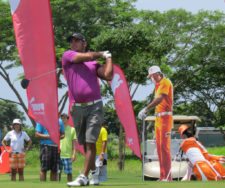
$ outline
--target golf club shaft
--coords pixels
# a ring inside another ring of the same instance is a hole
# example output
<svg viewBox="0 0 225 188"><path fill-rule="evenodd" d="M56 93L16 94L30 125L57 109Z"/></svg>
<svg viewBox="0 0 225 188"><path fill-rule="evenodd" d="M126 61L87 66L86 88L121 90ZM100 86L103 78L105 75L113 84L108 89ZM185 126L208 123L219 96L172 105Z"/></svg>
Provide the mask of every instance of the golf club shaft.
<svg viewBox="0 0 225 188"><path fill-rule="evenodd" d="M57 71L62 70L62 68L59 68L46 72L34 77L29 79L30 81L38 79L41 77L51 74Z"/></svg>

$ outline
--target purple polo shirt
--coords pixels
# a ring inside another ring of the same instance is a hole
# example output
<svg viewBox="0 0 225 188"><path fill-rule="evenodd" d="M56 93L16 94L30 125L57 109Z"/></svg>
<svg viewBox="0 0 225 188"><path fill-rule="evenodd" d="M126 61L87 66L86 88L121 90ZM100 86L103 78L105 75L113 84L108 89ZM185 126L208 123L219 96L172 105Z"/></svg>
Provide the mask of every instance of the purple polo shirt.
<svg viewBox="0 0 225 188"><path fill-rule="evenodd" d="M75 102L80 103L88 102L96 100L101 99L100 87L97 75L97 70L100 65L95 61L92 61L80 63L73 63L72 61L77 52L70 50L69 50L65 52L64 53L62 57L62 65L69 90L70 93Z"/></svg>

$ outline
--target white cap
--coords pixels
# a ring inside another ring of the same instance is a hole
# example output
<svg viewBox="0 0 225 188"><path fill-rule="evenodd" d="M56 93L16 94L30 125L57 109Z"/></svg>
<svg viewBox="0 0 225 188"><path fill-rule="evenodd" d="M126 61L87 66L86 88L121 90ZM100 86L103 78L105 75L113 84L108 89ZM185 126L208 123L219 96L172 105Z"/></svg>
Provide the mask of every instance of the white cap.
<svg viewBox="0 0 225 188"><path fill-rule="evenodd" d="M14 119L13 122L13 124L20 124L21 126L22 123L20 119Z"/></svg>
<svg viewBox="0 0 225 188"><path fill-rule="evenodd" d="M149 77L153 74L159 72L161 72L161 70L159 66L151 66L148 70L148 77Z"/></svg>

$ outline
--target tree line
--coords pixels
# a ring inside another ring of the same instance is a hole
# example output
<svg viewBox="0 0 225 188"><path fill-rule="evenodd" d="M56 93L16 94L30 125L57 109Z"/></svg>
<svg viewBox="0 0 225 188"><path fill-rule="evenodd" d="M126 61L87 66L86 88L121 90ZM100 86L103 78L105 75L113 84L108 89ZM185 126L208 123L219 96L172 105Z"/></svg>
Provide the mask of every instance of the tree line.
<svg viewBox="0 0 225 188"><path fill-rule="evenodd" d="M164 12L145 10L137 10L134 5L135 0L78 0L74 1L60 0L51 0L57 64L60 67L62 53L69 47L66 38L75 31L82 33L86 36L88 44L88 50L108 50L112 53L114 63L119 64L124 71L130 88L134 88L131 97L133 98L140 85L146 85L147 78L146 77L148 67L152 65L159 65L162 69L163 73L171 79L174 84L174 114L191 115L196 115L200 117L202 126L225 126L225 73L225 16L224 12L216 11L200 11L195 14L182 9L172 10ZM18 91L13 85L8 73L10 69L17 66L21 66L16 47L9 4L0 0L0 76L9 86L13 91L17 97L18 101L10 101L0 97L0 100L9 102L22 107L25 113L27 113L27 108ZM102 83L102 91L107 101L105 105L106 119L109 124L109 131L119 133L120 125L114 109L112 92L106 83ZM147 98L142 101L133 101L135 115L152 96L151 93ZM10 124L12 119L8 114L2 113L2 109L0 112L0 124ZM67 92L59 101L59 111L63 111L67 97ZM59 89L67 86L60 79L61 72L58 72L58 85ZM0 105L7 106L3 102ZM20 75L18 79L24 77ZM137 120L139 125L142 124Z"/></svg>

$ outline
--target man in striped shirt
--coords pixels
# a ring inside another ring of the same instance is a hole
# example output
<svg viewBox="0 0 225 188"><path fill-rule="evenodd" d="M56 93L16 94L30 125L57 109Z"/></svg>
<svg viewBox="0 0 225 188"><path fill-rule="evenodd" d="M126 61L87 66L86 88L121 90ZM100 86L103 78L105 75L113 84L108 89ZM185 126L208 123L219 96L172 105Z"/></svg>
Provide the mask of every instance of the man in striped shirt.
<svg viewBox="0 0 225 188"><path fill-rule="evenodd" d="M171 156L170 152L171 138L171 130L173 126L173 119L172 115L173 105L173 86L170 80L164 76L159 66L151 66L148 71L148 78L150 78L155 85L155 95L153 101L149 103L146 107L139 112L138 117L141 119L145 118L147 113L151 108L155 108L155 117L156 115L155 124L155 134L157 150L160 168L160 177L159 181L172 181L171 172Z"/></svg>

